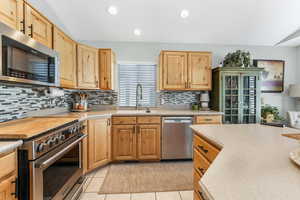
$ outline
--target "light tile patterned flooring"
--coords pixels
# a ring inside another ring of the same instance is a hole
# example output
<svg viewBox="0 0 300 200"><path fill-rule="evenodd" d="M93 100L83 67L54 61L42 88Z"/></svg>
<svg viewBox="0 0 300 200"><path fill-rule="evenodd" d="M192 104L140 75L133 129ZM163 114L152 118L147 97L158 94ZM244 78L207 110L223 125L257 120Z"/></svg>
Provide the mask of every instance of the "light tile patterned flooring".
<svg viewBox="0 0 300 200"><path fill-rule="evenodd" d="M119 194L113 194L101 195L97 194L103 182L109 168L109 166L103 168L101 168L87 175L86 174L87 180L87 181L84 187L84 193L81 195L80 200L193 200L193 191L180 191L166 192L144 193Z"/></svg>

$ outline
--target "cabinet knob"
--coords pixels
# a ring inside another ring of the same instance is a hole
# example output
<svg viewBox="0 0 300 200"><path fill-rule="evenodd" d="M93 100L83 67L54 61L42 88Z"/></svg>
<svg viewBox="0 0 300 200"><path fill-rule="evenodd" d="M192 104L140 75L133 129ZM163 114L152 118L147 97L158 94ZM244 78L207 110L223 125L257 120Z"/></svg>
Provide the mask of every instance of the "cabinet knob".
<svg viewBox="0 0 300 200"><path fill-rule="evenodd" d="M208 149L207 151L203 146L198 145L198 148L205 153L208 153Z"/></svg>
<svg viewBox="0 0 300 200"><path fill-rule="evenodd" d="M28 27L30 28L30 32L29 36L32 37L33 37L33 24L32 24Z"/></svg>

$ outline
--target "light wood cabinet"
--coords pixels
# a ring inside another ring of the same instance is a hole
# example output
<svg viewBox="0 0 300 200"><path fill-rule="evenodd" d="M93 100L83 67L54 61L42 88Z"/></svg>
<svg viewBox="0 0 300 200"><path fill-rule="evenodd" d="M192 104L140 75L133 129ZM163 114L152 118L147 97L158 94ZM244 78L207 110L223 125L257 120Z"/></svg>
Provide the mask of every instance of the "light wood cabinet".
<svg viewBox="0 0 300 200"><path fill-rule="evenodd" d="M158 125L138 125L137 128L137 133L138 137L137 141L138 141L137 145L138 149L138 160L159 160L161 152L160 143L161 129L160 124L156 124Z"/></svg>
<svg viewBox="0 0 300 200"><path fill-rule="evenodd" d="M187 83L187 76L188 70L187 72L188 62L187 53L185 52L164 52L162 55L162 60L163 58L161 69L161 75L162 89L167 90L182 90L186 89Z"/></svg>
<svg viewBox="0 0 300 200"><path fill-rule="evenodd" d="M110 162L111 158L111 144L110 123L109 119L95 119L93 120L89 120L88 123L88 169L91 170L104 165Z"/></svg>
<svg viewBox="0 0 300 200"><path fill-rule="evenodd" d="M0 200L16 200L16 193L15 195L16 190L17 168L17 155L16 151L13 152L4 154L0 154Z"/></svg>
<svg viewBox="0 0 300 200"><path fill-rule="evenodd" d="M113 137L112 135L113 141L113 160L135 160L137 159L136 148L136 126L134 125L113 125L112 131Z"/></svg>
<svg viewBox="0 0 300 200"><path fill-rule="evenodd" d="M0 200L15 200L17 199L15 195L14 196L16 185L15 186L16 177L15 175L8 178L1 182L0 183Z"/></svg>
<svg viewBox="0 0 300 200"><path fill-rule="evenodd" d="M23 0L1 0L0 7L0 21L4 23L14 29L21 31L23 31L24 27L24 15L23 17L24 4Z"/></svg>
<svg viewBox="0 0 300 200"><path fill-rule="evenodd" d="M98 49L84 45L80 44L78 45L77 46L77 73L78 77L77 82L78 87L84 89L98 89L99 87L99 76L98 53Z"/></svg>
<svg viewBox="0 0 300 200"><path fill-rule="evenodd" d="M49 21L42 15L28 4L26 2L25 7L25 34L26 34L34 39L39 42L50 48L52 48L52 23Z"/></svg>
<svg viewBox="0 0 300 200"><path fill-rule="evenodd" d="M211 66L212 64L212 57L211 53L203 52L190 52L192 53L188 53L188 67L188 88L192 89L201 90L211 90L212 72Z"/></svg>
<svg viewBox="0 0 300 200"><path fill-rule="evenodd" d="M211 90L211 86L212 72L211 68L212 62L212 56L210 52L200 52L178 51L162 51L160 57L160 90Z"/></svg>
<svg viewBox="0 0 300 200"><path fill-rule="evenodd" d="M76 88L77 81L76 78L76 55L77 57L76 50L76 42L75 42L56 27L54 27L53 32L53 49L57 51L59 53L60 57L60 85L61 87L72 88Z"/></svg>
<svg viewBox="0 0 300 200"><path fill-rule="evenodd" d="M222 124L222 115L203 115L199 116L196 116L195 119L195 124Z"/></svg>
<svg viewBox="0 0 300 200"><path fill-rule="evenodd" d="M110 49L99 49L99 54L100 72L100 89L107 90L111 90L115 89L115 88L114 81L115 83L114 77L116 61L115 57L115 53Z"/></svg>
<svg viewBox="0 0 300 200"><path fill-rule="evenodd" d="M161 154L161 118L158 116L143 116L135 117L129 116L131 117L113 117L113 144L113 160L160 160Z"/></svg>

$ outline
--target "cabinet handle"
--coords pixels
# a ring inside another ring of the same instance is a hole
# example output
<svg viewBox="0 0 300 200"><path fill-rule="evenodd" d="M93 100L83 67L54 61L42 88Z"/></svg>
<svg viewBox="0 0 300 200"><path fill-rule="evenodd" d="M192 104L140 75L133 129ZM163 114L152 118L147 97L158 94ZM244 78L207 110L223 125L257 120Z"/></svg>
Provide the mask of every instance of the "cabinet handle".
<svg viewBox="0 0 300 200"><path fill-rule="evenodd" d="M15 179L15 180L10 183L15 184L15 192L13 193L10 194L16 198L18 198L19 191L18 190L18 178Z"/></svg>
<svg viewBox="0 0 300 200"><path fill-rule="evenodd" d="M214 119L209 118L207 118L203 120L207 121L212 121Z"/></svg>
<svg viewBox="0 0 300 200"><path fill-rule="evenodd" d="M28 27L30 28L30 32L29 36L32 37L33 37L33 24L32 24Z"/></svg>
<svg viewBox="0 0 300 200"><path fill-rule="evenodd" d="M207 151L203 146L198 145L198 148L204 152L204 153L208 153L208 149Z"/></svg>
<svg viewBox="0 0 300 200"><path fill-rule="evenodd" d="M24 33L25 33L25 24L24 20L21 20L20 22L21 26L21 30L20 31Z"/></svg>
<svg viewBox="0 0 300 200"><path fill-rule="evenodd" d="M198 168L198 169L203 175L206 171L206 170L202 168Z"/></svg>

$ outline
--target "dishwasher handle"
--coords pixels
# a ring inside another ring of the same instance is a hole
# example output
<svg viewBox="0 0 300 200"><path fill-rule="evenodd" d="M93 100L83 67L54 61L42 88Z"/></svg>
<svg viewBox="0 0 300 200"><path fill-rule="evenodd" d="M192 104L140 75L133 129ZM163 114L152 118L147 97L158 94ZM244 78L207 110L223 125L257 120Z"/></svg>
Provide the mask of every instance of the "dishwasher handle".
<svg viewBox="0 0 300 200"><path fill-rule="evenodd" d="M190 123L191 124L193 122L192 119L166 119L162 122L165 123Z"/></svg>

